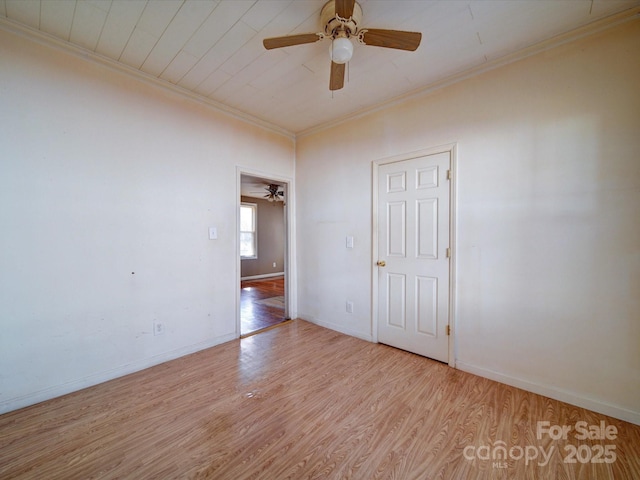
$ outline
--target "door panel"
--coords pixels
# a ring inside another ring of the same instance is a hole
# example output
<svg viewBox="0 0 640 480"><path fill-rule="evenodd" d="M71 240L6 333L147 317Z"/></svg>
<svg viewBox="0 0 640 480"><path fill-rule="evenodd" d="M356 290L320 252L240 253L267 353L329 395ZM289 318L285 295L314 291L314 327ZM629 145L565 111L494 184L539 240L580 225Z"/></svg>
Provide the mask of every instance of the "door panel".
<svg viewBox="0 0 640 480"><path fill-rule="evenodd" d="M396 173L392 173L387 176L387 193L401 192L406 190L406 176L405 172L398 172Z"/></svg>
<svg viewBox="0 0 640 480"><path fill-rule="evenodd" d="M378 171L378 261L384 261L386 265L378 267L378 341L448 363L448 344L447 327L449 323L449 260L445 251L449 247L450 189L447 173L451 163L449 151L412 159L380 165Z"/></svg>
<svg viewBox="0 0 640 480"><path fill-rule="evenodd" d="M437 259L438 233L438 198L428 198L430 199L418 200L416 203L417 210L416 227L417 236L416 240L417 258L428 259Z"/></svg>
<svg viewBox="0 0 640 480"><path fill-rule="evenodd" d="M407 228L406 223L406 202L391 202L387 204L387 246L387 256L406 257L405 247L406 249L406 232Z"/></svg>
<svg viewBox="0 0 640 480"><path fill-rule="evenodd" d="M406 276L399 274L389 274L387 277L387 313L388 325L391 327L398 327L404 330L406 326Z"/></svg>
<svg viewBox="0 0 640 480"><path fill-rule="evenodd" d="M429 335L433 337L437 337L437 301L438 279L433 277L416 276L416 307L417 329L419 333Z"/></svg>

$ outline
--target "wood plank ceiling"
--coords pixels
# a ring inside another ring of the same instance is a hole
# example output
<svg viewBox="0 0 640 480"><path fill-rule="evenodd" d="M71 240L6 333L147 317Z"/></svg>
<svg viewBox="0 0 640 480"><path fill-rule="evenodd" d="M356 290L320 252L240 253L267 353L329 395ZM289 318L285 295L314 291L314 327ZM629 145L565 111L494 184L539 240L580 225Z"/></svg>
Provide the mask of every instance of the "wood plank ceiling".
<svg viewBox="0 0 640 480"><path fill-rule="evenodd" d="M423 32L422 44L415 53L356 44L344 88L332 93L328 88L330 62L327 41L267 51L261 43L264 38L289 34L321 31L319 16L325 0L0 0L0 27L20 30L81 51L91 52L92 57L122 64L173 89L195 95L207 102L294 135L299 134L378 106L401 96L431 88L440 83L497 63L501 58L621 12L638 13L640 0L361 0L364 26Z"/></svg>

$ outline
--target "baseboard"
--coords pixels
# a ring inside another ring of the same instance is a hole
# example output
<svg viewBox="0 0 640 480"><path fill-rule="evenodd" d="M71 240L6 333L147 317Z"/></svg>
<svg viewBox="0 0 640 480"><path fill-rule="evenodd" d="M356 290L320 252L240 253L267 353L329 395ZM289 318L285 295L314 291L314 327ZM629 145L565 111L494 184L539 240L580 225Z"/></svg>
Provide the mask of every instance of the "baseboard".
<svg viewBox="0 0 640 480"><path fill-rule="evenodd" d="M84 389L117 378L140 371L165 362L193 353L222 344L237 338L237 334L233 333L171 351L147 358L109 370L51 387L18 397L7 399L0 402L0 414L9 412Z"/></svg>
<svg viewBox="0 0 640 480"><path fill-rule="evenodd" d="M341 325L328 322L321 321L316 319L311 316L307 316L303 314L299 314L297 318L304 320L322 327L326 328L354 337L370 342L373 342L373 337L369 334L363 334L360 332L346 328Z"/></svg>
<svg viewBox="0 0 640 480"><path fill-rule="evenodd" d="M457 361L455 366L460 370L528 391L599 413L638 425L640 425L640 412L633 411L628 409L583 396L570 391L521 379L463 362Z"/></svg>
<svg viewBox="0 0 640 480"><path fill-rule="evenodd" d="M278 277L283 276L286 274L283 272L279 272L275 273L265 274L251 276L241 277L241 281L250 280L264 279L274 277Z"/></svg>

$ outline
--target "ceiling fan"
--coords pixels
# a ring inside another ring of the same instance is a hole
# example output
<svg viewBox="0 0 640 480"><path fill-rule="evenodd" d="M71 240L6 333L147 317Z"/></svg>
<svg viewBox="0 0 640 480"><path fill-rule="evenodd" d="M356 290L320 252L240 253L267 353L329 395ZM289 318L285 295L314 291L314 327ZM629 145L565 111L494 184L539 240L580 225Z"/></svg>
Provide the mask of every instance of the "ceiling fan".
<svg viewBox="0 0 640 480"><path fill-rule="evenodd" d="M275 202L284 201L284 191L280 190L280 186L277 184L269 184L266 188L267 194L263 196L270 202Z"/></svg>
<svg viewBox="0 0 640 480"><path fill-rule="evenodd" d="M332 42L331 51L330 91L342 89L344 85L345 65L351 58L353 51L352 38L364 45L383 47L410 51L414 51L418 48L422 36L421 32L412 32L392 30L361 28L362 8L355 0L331 0L324 5L321 14L321 21L324 31L319 33L308 33L269 38L263 40L263 45L268 50L272 49L317 42L325 38L331 38Z"/></svg>

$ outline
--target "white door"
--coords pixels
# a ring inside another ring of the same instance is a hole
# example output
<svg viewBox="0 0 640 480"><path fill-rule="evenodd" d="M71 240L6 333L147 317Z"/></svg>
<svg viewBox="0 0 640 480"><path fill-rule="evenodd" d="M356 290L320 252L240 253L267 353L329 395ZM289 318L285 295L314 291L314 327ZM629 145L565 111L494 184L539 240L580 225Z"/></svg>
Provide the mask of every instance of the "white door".
<svg viewBox="0 0 640 480"><path fill-rule="evenodd" d="M449 265L450 183L447 173L451 168L450 151L402 161L379 165L378 173L378 341L399 348L444 362L449 362L448 334L449 318Z"/></svg>

